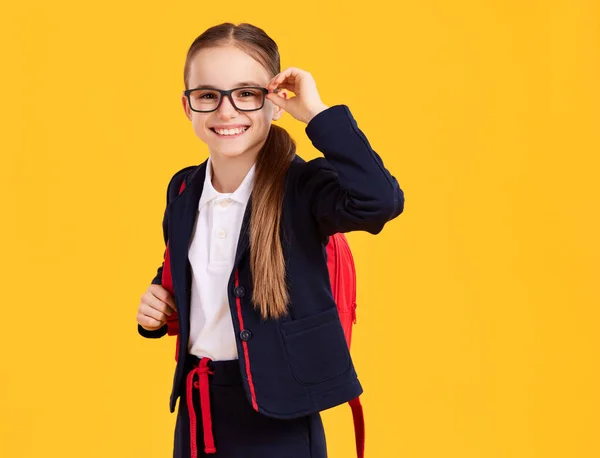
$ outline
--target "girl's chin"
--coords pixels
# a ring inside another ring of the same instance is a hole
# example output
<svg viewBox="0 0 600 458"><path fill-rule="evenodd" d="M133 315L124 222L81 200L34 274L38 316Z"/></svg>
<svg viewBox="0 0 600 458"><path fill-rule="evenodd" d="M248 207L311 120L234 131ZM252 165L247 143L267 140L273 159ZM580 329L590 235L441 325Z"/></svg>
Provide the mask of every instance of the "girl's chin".
<svg viewBox="0 0 600 458"><path fill-rule="evenodd" d="M240 149L221 149L217 148L211 150L211 156L217 156L228 159L231 159L243 156L246 152L246 150Z"/></svg>

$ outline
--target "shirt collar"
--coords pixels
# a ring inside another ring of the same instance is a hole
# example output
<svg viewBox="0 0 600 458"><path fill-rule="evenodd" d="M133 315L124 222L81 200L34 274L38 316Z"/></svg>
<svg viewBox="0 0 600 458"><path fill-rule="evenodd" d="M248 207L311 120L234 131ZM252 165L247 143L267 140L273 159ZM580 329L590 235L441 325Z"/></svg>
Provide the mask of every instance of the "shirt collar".
<svg viewBox="0 0 600 458"><path fill-rule="evenodd" d="M218 198L220 200L228 198L245 205L248 202L253 186L256 164L253 165L238 188L232 193L220 193L212 186L212 164L211 164L210 155L207 161L205 177L202 194L201 195L198 208L200 208L211 201Z"/></svg>

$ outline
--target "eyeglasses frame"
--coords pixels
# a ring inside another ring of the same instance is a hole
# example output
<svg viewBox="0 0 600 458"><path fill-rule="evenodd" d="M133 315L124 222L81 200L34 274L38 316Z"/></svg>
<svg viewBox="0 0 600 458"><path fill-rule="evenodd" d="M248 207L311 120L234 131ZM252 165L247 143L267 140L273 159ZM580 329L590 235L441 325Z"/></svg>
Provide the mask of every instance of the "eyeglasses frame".
<svg viewBox="0 0 600 458"><path fill-rule="evenodd" d="M224 97L228 97L232 105L237 111L246 112L256 111L260 110L264 107L265 97L269 92L267 88L252 86L244 86L240 87L227 90L222 90L214 88L200 87L192 89L183 90L183 95L187 97L189 106L192 111L203 113L210 113L218 110L224 99ZM232 93L241 89L251 89L260 90L263 94L262 103L260 107L253 109L241 109L237 107L232 97ZM195 90L211 90L220 93L220 98L216 108L209 110L197 110L192 107L192 103L189 95ZM271 92L277 93L281 89L277 88Z"/></svg>

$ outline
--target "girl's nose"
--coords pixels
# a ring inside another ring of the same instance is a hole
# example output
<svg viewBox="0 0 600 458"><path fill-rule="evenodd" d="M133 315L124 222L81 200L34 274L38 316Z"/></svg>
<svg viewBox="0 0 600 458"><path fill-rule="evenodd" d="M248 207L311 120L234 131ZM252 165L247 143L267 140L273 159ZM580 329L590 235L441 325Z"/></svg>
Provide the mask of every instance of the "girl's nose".
<svg viewBox="0 0 600 458"><path fill-rule="evenodd" d="M221 104L218 109L217 112L218 117L223 118L231 118L237 116L238 112L232 103L229 97L223 95L223 99L221 100Z"/></svg>

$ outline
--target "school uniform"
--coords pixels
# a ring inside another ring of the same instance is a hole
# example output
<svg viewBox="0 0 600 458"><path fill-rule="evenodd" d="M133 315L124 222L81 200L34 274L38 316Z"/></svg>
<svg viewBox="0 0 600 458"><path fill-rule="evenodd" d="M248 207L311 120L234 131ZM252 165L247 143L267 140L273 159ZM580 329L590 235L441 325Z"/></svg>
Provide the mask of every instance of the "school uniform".
<svg viewBox="0 0 600 458"><path fill-rule="evenodd" d="M194 432L187 429L197 412L188 405L201 406L199 426L195 432L199 456L207 449L211 452L213 438L217 457L251 457L255 446L257 457L326 457L324 438L319 412L358 397L363 391L352 362L331 290L325 248L329 235L361 230L376 234L404 209L404 194L395 178L391 175L358 126L347 105L336 105L321 112L310 121L305 130L313 145L325 156L306 162L296 155L285 178L281 233L290 297L289 314L278 320L263 320L250 302L253 289L249 255L249 229L252 195L247 200L226 287L226 301L238 359L216 361L190 352L190 339L198 336L198 328L191 329L194 271L188 256L197 226L199 206L205 186L209 161L182 169L173 176L167 189L167 204L163 224L165 243L169 239L171 271L179 321L179 356L175 370L169 408L174 413L176 401L180 398L175 441L175 456L189 456L185 450ZM167 325L155 331L147 331L138 325L138 331L143 337L158 338L167 334ZM162 265L152 283L161 284ZM239 413L244 420L236 423L233 419ZM205 339L205 349L215 340ZM183 179L187 186L178 194ZM270 430L280 432L279 440ZM260 438L270 438L265 444ZM243 444L241 449L231 444Z"/></svg>

